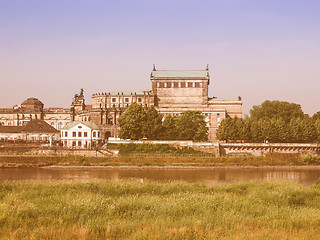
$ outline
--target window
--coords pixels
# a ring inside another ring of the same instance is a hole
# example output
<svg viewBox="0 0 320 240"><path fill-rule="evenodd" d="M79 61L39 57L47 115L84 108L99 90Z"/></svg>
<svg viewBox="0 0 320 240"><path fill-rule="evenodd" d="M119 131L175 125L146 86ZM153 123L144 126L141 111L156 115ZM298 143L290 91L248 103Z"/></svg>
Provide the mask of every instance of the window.
<svg viewBox="0 0 320 240"><path fill-rule="evenodd" d="M87 132L84 132L84 137L87 137Z"/></svg>
<svg viewBox="0 0 320 240"><path fill-rule="evenodd" d="M181 88L185 88L186 87L186 83L184 82L181 83Z"/></svg>
<svg viewBox="0 0 320 240"><path fill-rule="evenodd" d="M192 82L188 82L188 87L192 87L193 85L193 83Z"/></svg>
<svg viewBox="0 0 320 240"><path fill-rule="evenodd" d="M142 99L140 98L138 98L138 102L142 102Z"/></svg>
<svg viewBox="0 0 320 240"><path fill-rule="evenodd" d="M76 147L76 141L72 141L72 146L75 147Z"/></svg>
<svg viewBox="0 0 320 240"><path fill-rule="evenodd" d="M76 137L76 132L72 132L72 137Z"/></svg>
<svg viewBox="0 0 320 240"><path fill-rule="evenodd" d="M64 141L64 146L67 146L67 141Z"/></svg>
<svg viewBox="0 0 320 240"><path fill-rule="evenodd" d="M116 102L116 98L112 98L112 102Z"/></svg>
<svg viewBox="0 0 320 240"><path fill-rule="evenodd" d="M196 82L195 85L196 88L199 88L200 86L200 82Z"/></svg>
<svg viewBox="0 0 320 240"><path fill-rule="evenodd" d="M93 137L96 137L96 132L93 132Z"/></svg>
<svg viewBox="0 0 320 240"><path fill-rule="evenodd" d="M64 133L65 138L66 137L68 136L68 132L66 130Z"/></svg>
<svg viewBox="0 0 320 240"><path fill-rule="evenodd" d="M78 137L82 137L82 132L78 132Z"/></svg>
<svg viewBox="0 0 320 240"><path fill-rule="evenodd" d="M126 103L129 102L129 98L125 98L125 101Z"/></svg>
<svg viewBox="0 0 320 240"><path fill-rule="evenodd" d="M98 138L100 138L100 132L98 132Z"/></svg>
<svg viewBox="0 0 320 240"><path fill-rule="evenodd" d="M81 141L78 141L78 147L81 147Z"/></svg>

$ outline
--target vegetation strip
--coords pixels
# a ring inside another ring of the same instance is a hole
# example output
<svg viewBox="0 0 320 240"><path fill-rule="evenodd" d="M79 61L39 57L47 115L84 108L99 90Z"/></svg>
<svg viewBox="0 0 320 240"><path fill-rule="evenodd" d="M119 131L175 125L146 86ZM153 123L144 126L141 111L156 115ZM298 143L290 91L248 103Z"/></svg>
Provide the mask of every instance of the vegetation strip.
<svg viewBox="0 0 320 240"><path fill-rule="evenodd" d="M308 154L309 155L291 154L270 153L265 156L256 157L254 156L239 156L217 157L199 157L195 156L191 157L179 156L166 157L138 156L101 157L66 156L58 156L54 157L48 156L27 157L21 156L12 157L0 156L0 167L28 167L59 166L135 166L142 167L153 166L157 167L170 166L195 167L206 167L229 166L308 166L313 166L320 165L320 161L319 157Z"/></svg>
<svg viewBox="0 0 320 240"><path fill-rule="evenodd" d="M307 187L295 183L281 182L257 182L228 184L209 186L202 184L190 184L178 182L161 183L137 180L121 181L114 182L94 181L87 182L71 181L43 182L9 182L0 184L0 239L285 239L312 239L320 234L320 184Z"/></svg>

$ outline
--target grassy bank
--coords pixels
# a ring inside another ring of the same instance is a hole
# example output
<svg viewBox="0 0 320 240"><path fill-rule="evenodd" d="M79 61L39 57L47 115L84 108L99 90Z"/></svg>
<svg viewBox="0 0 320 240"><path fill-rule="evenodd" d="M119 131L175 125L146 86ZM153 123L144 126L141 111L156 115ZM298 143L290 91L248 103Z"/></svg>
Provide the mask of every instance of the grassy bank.
<svg viewBox="0 0 320 240"><path fill-rule="evenodd" d="M53 182L49 183L27 182L6 183L0 184L0 239L205 239L314 239L320 236L320 185L306 187L293 183L269 182L208 186L197 184L141 182L137 180L131 181L107 182Z"/></svg>
<svg viewBox="0 0 320 240"><path fill-rule="evenodd" d="M27 167L56 165L65 166L293 166L316 165L320 164L319 158L311 155L289 154L271 153L264 156L257 157L253 156L238 156L216 157L199 157L169 156L163 157L141 156L130 156L108 157L93 157L71 156L0 156L0 167Z"/></svg>

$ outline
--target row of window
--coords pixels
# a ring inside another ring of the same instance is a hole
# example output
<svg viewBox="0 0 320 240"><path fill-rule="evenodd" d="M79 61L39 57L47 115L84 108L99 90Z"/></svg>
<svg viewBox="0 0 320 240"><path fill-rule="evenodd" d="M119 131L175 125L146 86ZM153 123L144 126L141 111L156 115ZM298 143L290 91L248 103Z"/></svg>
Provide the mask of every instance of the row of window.
<svg viewBox="0 0 320 240"><path fill-rule="evenodd" d="M114 103L118 102L117 99L119 98L111 98L111 102ZM130 103L130 98L124 98L124 103ZM103 101L103 99L102 98L98 98L97 101L98 103L102 103ZM142 98L137 98L137 102L140 103L142 102Z"/></svg>
<svg viewBox="0 0 320 240"><path fill-rule="evenodd" d="M158 85L159 88L200 88L201 86L200 87L200 82L159 82Z"/></svg>
<svg viewBox="0 0 320 240"><path fill-rule="evenodd" d="M82 137L86 137L84 138L88 137L88 132L77 132L73 131L72 133L72 137L76 138L76 137L80 138ZM93 137L97 137L100 138L101 136L101 132L98 132L94 131L93 133ZM63 131L62 133L61 131L61 137L68 137L68 133L67 131Z"/></svg>

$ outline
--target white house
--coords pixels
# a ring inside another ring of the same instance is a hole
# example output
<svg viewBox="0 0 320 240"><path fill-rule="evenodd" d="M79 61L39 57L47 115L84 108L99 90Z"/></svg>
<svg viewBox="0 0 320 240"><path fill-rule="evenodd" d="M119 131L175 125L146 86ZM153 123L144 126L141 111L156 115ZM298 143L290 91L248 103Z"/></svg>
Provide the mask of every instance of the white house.
<svg viewBox="0 0 320 240"><path fill-rule="evenodd" d="M96 124L93 122L85 121L87 122L73 121L68 123L67 122L66 126L61 129L61 140L63 144L63 146L70 148L78 148L89 149L96 146L98 143L102 141L102 131L100 127Z"/></svg>

